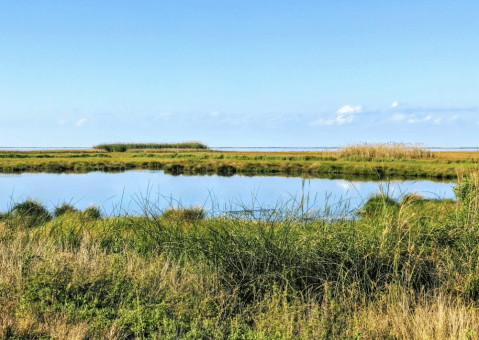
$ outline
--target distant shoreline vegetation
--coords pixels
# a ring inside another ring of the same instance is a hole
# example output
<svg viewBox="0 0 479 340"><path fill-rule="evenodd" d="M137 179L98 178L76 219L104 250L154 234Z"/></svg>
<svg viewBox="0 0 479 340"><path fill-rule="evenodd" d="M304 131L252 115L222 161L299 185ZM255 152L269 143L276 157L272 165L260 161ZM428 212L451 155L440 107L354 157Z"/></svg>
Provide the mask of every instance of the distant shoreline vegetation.
<svg viewBox="0 0 479 340"><path fill-rule="evenodd" d="M348 144L335 151L227 151L215 150L200 142L183 142L179 143L122 143L100 144L88 150L66 150L4 151L0 151L0 172L7 173L34 172L78 172L101 171L121 171L137 169L163 170L168 173L175 174L207 175L214 174L230 176L235 174L254 175L314 176L322 175L373 176L379 179L395 176L407 178L426 178L449 179L457 178L458 174L477 169L479 161L479 151L431 151L419 144L387 143L374 143Z"/></svg>
<svg viewBox="0 0 479 340"><path fill-rule="evenodd" d="M170 143L108 143L100 144L93 146L93 149L104 150L108 152L125 152L129 150L139 149L143 150L144 149L200 149L205 150L209 149L207 145L203 143L195 141L186 141L188 142Z"/></svg>

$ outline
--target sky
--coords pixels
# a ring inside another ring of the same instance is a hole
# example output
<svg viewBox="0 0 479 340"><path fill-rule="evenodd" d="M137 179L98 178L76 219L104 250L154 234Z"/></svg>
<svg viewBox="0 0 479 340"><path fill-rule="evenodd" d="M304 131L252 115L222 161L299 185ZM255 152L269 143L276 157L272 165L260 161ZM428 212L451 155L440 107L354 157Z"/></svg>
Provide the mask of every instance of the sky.
<svg viewBox="0 0 479 340"><path fill-rule="evenodd" d="M479 1L406 0L398 1L259 1L142 1L95 1L1 0L0 5L0 147L86 147L105 142L172 142L196 140L212 146L237 147L260 146L323 147L362 142L406 142L441 147L479 146Z"/></svg>

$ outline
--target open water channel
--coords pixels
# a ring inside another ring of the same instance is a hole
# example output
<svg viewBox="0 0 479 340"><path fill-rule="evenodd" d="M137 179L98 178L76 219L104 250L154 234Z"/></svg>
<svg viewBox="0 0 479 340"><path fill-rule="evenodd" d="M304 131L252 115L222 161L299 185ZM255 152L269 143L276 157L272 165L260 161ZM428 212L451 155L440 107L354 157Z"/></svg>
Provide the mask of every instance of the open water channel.
<svg viewBox="0 0 479 340"><path fill-rule="evenodd" d="M99 206L105 215L129 214L141 214L147 202L159 212L171 206L188 207L198 205L202 206L212 215L224 212L233 212L248 209L252 210L271 209L275 207L297 207L303 199L305 208L325 211L328 207L331 214L343 214L351 211L365 203L369 196L382 191L397 199L408 193L415 192L429 198L454 198L453 188L456 184L452 182L435 182L424 180L410 181L374 181L333 179L268 176L238 176L224 177L215 175L205 176L168 175L161 171L140 170L116 173L96 172L81 174L24 173L20 174L0 174L0 211L8 211L15 202L21 202L28 198L39 200L50 209L64 202L73 204L81 210L92 204Z"/></svg>

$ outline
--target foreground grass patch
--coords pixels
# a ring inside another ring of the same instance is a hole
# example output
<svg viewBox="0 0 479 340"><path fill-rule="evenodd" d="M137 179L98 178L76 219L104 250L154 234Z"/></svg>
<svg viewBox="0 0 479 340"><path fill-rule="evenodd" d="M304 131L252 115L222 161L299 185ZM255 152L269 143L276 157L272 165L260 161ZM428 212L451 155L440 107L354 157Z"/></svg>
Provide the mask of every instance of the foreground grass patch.
<svg viewBox="0 0 479 340"><path fill-rule="evenodd" d="M278 214L262 219L222 217L208 217L201 208L161 210L145 209L144 216L93 217L66 205L52 218L32 227L21 224L12 211L2 214L0 221L0 339L361 339L474 339L479 333L479 279L476 260L479 256L478 176L473 174L460 178L457 191L459 201L435 200L409 195L398 202L382 196L370 198L356 218L315 214L313 219L285 213L278 206Z"/></svg>

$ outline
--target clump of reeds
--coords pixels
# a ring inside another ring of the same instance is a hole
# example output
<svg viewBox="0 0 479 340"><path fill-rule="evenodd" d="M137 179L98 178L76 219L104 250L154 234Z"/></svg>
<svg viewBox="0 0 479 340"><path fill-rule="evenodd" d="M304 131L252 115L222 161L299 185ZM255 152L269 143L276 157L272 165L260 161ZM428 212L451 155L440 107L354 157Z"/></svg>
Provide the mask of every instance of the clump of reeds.
<svg viewBox="0 0 479 340"><path fill-rule="evenodd" d="M409 159L430 158L434 157L434 153L426 148L421 144L395 143L358 143L356 144L350 144L343 146L336 152L339 157L362 156L360 157L375 158L382 157L386 158Z"/></svg>
<svg viewBox="0 0 479 340"><path fill-rule="evenodd" d="M162 215L163 217L171 220L186 221L196 221L204 219L206 215L204 208L200 206L196 206L192 207L188 207L184 208L172 207L164 211Z"/></svg>
<svg viewBox="0 0 479 340"><path fill-rule="evenodd" d="M138 149L136 150L143 149L205 149L203 150L209 149L207 145L203 143L195 141L185 141L187 142L173 143L110 143L100 144L92 147L96 149L104 150L108 152L124 152L129 150Z"/></svg>

